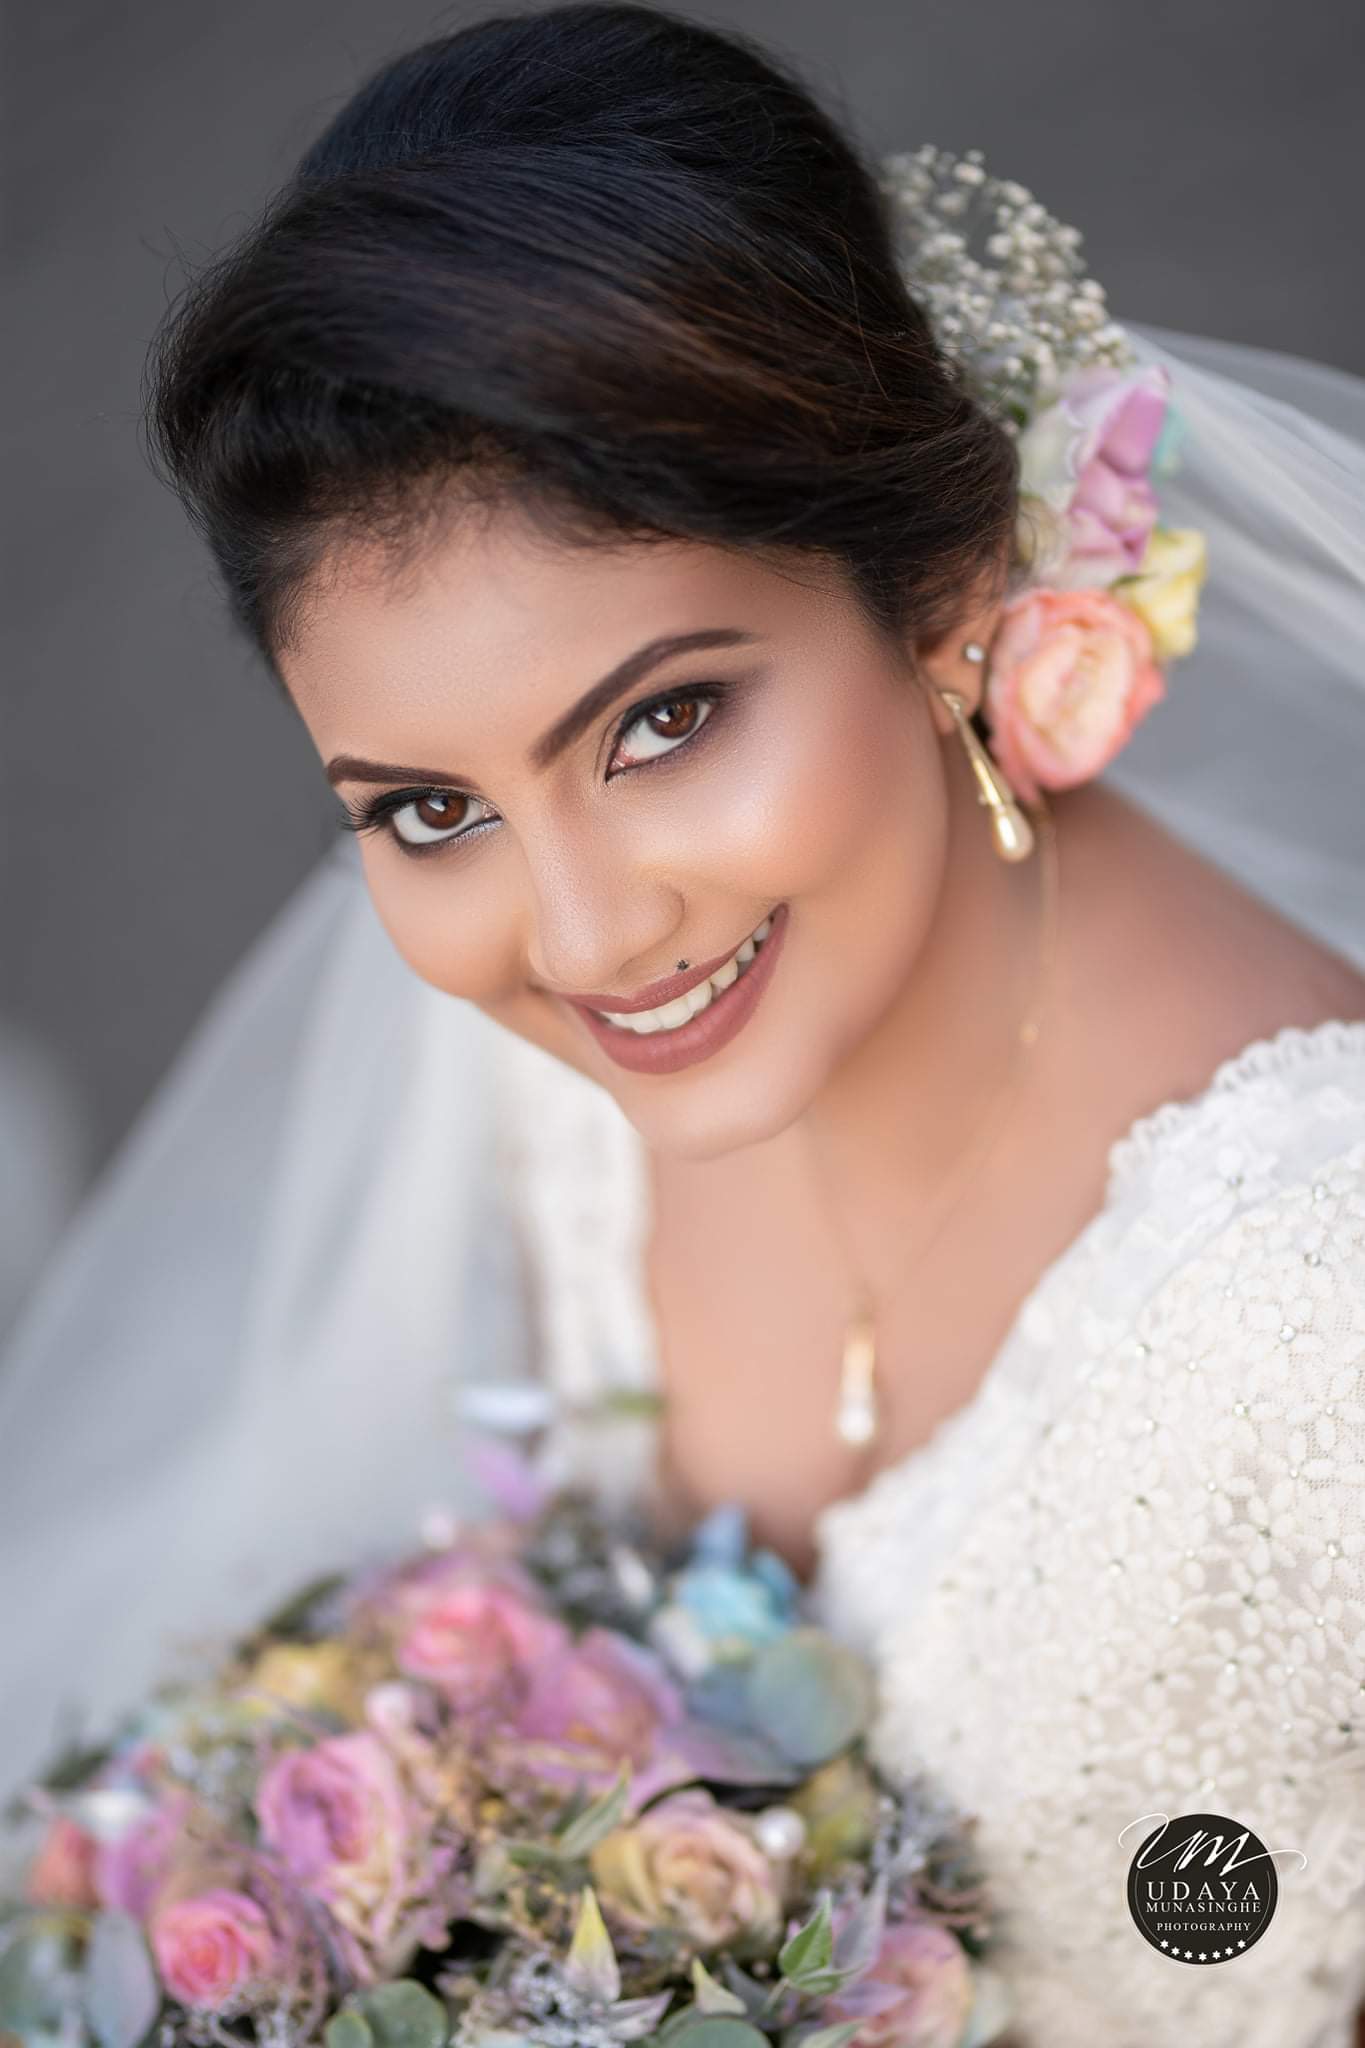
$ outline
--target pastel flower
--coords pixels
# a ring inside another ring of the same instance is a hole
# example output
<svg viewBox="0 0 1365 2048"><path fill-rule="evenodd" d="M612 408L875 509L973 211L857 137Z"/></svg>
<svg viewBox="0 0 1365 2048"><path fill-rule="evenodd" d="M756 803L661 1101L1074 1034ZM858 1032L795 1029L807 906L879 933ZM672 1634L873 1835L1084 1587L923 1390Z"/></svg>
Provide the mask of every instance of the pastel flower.
<svg viewBox="0 0 1365 2048"><path fill-rule="evenodd" d="M397 1649L397 1663L406 1674L435 1685L457 1710L469 1711L525 1692L533 1666L561 1651L571 1639L565 1626L510 1586L477 1578L437 1590L429 1600L419 1605Z"/></svg>
<svg viewBox="0 0 1365 2048"><path fill-rule="evenodd" d="M1151 633L1158 658L1164 660L1188 655L1196 645L1196 619L1200 594L1207 572L1207 551L1204 535L1198 529L1157 529L1153 531L1137 574L1123 579L1114 586L1113 595L1137 613Z"/></svg>
<svg viewBox="0 0 1365 2048"><path fill-rule="evenodd" d="M1164 365L1149 365L1132 372L1099 365L1074 373L1053 405L1046 407L1019 434L1020 491L1065 517L1069 534L1065 559L1048 568L1048 582L1059 589L1103 588L1138 566L1159 513L1149 475L1165 422L1171 379Z"/></svg>
<svg viewBox="0 0 1365 2048"><path fill-rule="evenodd" d="M705 1560L686 1566L670 1581L668 1609L678 1610L701 1635L714 1657L738 1658L785 1633L792 1623L793 1601L788 1589L770 1569L742 1568Z"/></svg>
<svg viewBox="0 0 1365 2048"><path fill-rule="evenodd" d="M262 1837L304 1889L325 1903L340 1924L377 1949L387 1940L404 1897L412 1822L397 1766L378 1736L366 1729L322 1740L311 1748L288 1749L276 1757L258 1784L255 1803Z"/></svg>
<svg viewBox="0 0 1365 2048"><path fill-rule="evenodd" d="M311 1644L278 1642L268 1645L254 1663L242 1689L264 1715L281 1704L307 1711L326 1708L352 1719L357 1714L362 1696L357 1685L353 1659L342 1641L330 1640Z"/></svg>
<svg viewBox="0 0 1365 2048"><path fill-rule="evenodd" d="M26 1895L32 1904L51 1906L95 1906L99 1903L95 1874L99 1846L96 1839L67 1815L54 1815L26 1877Z"/></svg>
<svg viewBox="0 0 1365 2048"><path fill-rule="evenodd" d="M995 758L1021 800L1035 801L1041 788L1066 788L1095 778L1127 742L1136 726L1166 693L1150 630L1133 609L1103 591L1029 590L1005 607L992 646L984 708Z"/></svg>
<svg viewBox="0 0 1365 2048"><path fill-rule="evenodd" d="M581 1894L572 1941L563 1965L563 1979L571 1991L593 2008L594 2038L625 2043L654 2037L658 2023L674 1996L668 1988L652 1996L621 1999L621 1970L593 1889L585 1885ZM525 2036L481 2033L479 2039L485 2048L525 2048Z"/></svg>
<svg viewBox="0 0 1365 2048"><path fill-rule="evenodd" d="M275 1936L262 1906L244 1893L223 1887L170 1903L154 1913L148 1927L149 1942L162 1983L172 1998L187 2006L216 2011L241 1996L255 1981L270 1974L278 1961Z"/></svg>
<svg viewBox="0 0 1365 2048"><path fill-rule="evenodd" d="M643 1797L650 1783L646 1768L655 1756L661 1733L682 1721L682 1698L652 1654L628 1639L600 1626L589 1630L535 1667L515 1723L516 1735L527 1747L527 1760L548 1774L582 1779L591 1791L606 1789L624 1761L632 1767L636 1797Z"/></svg>
<svg viewBox="0 0 1365 2048"><path fill-rule="evenodd" d="M970 1963L961 1945L949 1930L930 1916L917 1914L886 1926L878 1952L865 1975L826 2004L823 2017L830 2024L862 2022L848 2048L958 2048L970 2017L975 1995Z"/></svg>
<svg viewBox="0 0 1365 2048"><path fill-rule="evenodd" d="M773 1941L781 1927L778 1875L740 1816L721 1809L707 1791L691 1788L661 1799L629 1827L615 1830L591 1852L592 1873L602 1895L644 1926L674 1928L703 1951L740 1941Z"/></svg>
<svg viewBox="0 0 1365 2048"><path fill-rule="evenodd" d="M135 1819L112 1839L100 1842L95 1859L95 1884L99 1900L106 1909L124 1912L142 1922L168 1879L189 1835L193 1801L186 1791L177 1789Z"/></svg>

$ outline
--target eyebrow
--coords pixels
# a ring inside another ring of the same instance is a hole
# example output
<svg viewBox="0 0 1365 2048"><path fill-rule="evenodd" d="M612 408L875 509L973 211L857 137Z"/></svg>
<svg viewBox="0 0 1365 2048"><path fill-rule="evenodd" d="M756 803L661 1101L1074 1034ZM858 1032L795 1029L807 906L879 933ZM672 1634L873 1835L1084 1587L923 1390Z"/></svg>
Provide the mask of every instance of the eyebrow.
<svg viewBox="0 0 1365 2048"><path fill-rule="evenodd" d="M587 690L529 749L526 758L530 768L543 771L568 749L595 720L645 674L668 659L685 652L751 643L757 636L749 631L732 628L710 628L689 633L661 636L638 648ZM381 783L410 781L447 784L478 794L472 778L443 770L370 761L343 753L328 761L325 774L330 785L345 781Z"/></svg>

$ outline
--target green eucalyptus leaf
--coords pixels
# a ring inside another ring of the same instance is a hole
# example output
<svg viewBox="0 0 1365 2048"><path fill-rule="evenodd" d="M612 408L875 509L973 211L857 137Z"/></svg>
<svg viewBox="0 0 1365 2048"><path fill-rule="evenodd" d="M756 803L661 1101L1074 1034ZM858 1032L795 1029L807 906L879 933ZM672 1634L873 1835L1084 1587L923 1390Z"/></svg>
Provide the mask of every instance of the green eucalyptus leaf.
<svg viewBox="0 0 1365 2048"><path fill-rule="evenodd" d="M871 1676L864 1660L816 1627L795 1628L759 1649L748 1669L750 1722L792 1762L803 1767L815 1767L847 1749L867 1727L872 1707Z"/></svg>
<svg viewBox="0 0 1365 2048"><path fill-rule="evenodd" d="M150 2029L161 2006L161 1993L147 1946L137 1921L125 1913L103 1912L95 1919L85 1957L83 1990L86 2018L101 2048L136 2048Z"/></svg>
<svg viewBox="0 0 1365 2048"><path fill-rule="evenodd" d="M356 2003L372 2035L376 2048L444 2048L450 2034L450 2021L444 2005L415 1980L401 1979L357 1993Z"/></svg>
<svg viewBox="0 0 1365 2048"><path fill-rule="evenodd" d="M685 2028L678 2039L678 2048L769 2048L767 2037L745 2021L726 2016L708 2016L699 2018Z"/></svg>
<svg viewBox="0 0 1365 2048"><path fill-rule="evenodd" d="M705 2015L745 2016L747 2009L743 1999L719 1983L707 1970L700 1958L694 1957L691 1964L690 1973L694 1990L696 2010Z"/></svg>
<svg viewBox="0 0 1365 2048"><path fill-rule="evenodd" d="M621 1981L619 1965L592 1885L582 1889L571 1945L563 1965L564 1978L578 1994L600 2004L612 2004L620 1997Z"/></svg>
<svg viewBox="0 0 1365 2048"><path fill-rule="evenodd" d="M827 1998L845 1986L857 1972L831 1967L826 1969L809 1969L796 1972L787 1978L788 1985L806 1999Z"/></svg>
<svg viewBox="0 0 1365 2048"><path fill-rule="evenodd" d="M988 2044L997 2042L1014 2015L1013 2000L1004 1979L995 1968L987 1964L975 1962L972 1967L974 1997L965 2034L959 2048L988 2048Z"/></svg>
<svg viewBox="0 0 1365 2048"><path fill-rule="evenodd" d="M689 2004L684 2007L675 2009L655 2032L649 2038L646 2048L677 2048L682 2036L698 2023L703 2016L695 2004Z"/></svg>
<svg viewBox="0 0 1365 2048"><path fill-rule="evenodd" d="M37 1782L47 1789L57 1793L77 1789L88 1782L113 1753L114 1745L112 1739L96 1744L70 1743L62 1748L45 1767Z"/></svg>
<svg viewBox="0 0 1365 2048"><path fill-rule="evenodd" d="M329 1597L346 1583L344 1574L330 1573L319 1576L294 1590L243 1640L249 1647L269 1638L292 1640L306 1633L311 1612L323 1599Z"/></svg>
<svg viewBox="0 0 1365 2048"><path fill-rule="evenodd" d="M860 2030L862 2021L855 2021L826 2026L799 2025L785 2031L781 2037L781 2048L847 2048Z"/></svg>
<svg viewBox="0 0 1365 2048"><path fill-rule="evenodd" d="M324 2029L325 2048L374 2048L374 2036L368 2024L359 2012L346 2006L328 2021Z"/></svg>
<svg viewBox="0 0 1365 2048"><path fill-rule="evenodd" d="M659 1392L647 1389L623 1388L614 1388L600 1397L594 1406L605 1415L622 1418L652 1418L662 1413L664 1406L663 1397Z"/></svg>
<svg viewBox="0 0 1365 2048"><path fill-rule="evenodd" d="M626 1816L629 1803L631 1775L629 1765L623 1764L614 1783L604 1794L594 1800L567 1825L556 1839L555 1848L557 1855L564 1860L576 1860L586 1857L597 1844L617 1828Z"/></svg>
<svg viewBox="0 0 1365 2048"><path fill-rule="evenodd" d="M6 1939L0 1954L0 2033L10 2032L24 2042L43 2033L69 2034L68 2017L79 2008L80 1979L74 1966L75 1952L67 1931L58 1923L37 1923Z"/></svg>
<svg viewBox="0 0 1365 2048"><path fill-rule="evenodd" d="M829 1896L822 1893L815 1913L784 1945L778 1954L778 1967L783 1977L793 1980L829 1970L833 1960L833 1932Z"/></svg>

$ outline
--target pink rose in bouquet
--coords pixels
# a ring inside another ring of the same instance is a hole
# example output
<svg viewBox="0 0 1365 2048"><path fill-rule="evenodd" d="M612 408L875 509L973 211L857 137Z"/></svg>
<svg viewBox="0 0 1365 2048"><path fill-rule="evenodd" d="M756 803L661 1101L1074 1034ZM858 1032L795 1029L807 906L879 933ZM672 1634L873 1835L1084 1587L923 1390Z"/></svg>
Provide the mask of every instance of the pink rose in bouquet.
<svg viewBox="0 0 1365 2048"><path fill-rule="evenodd" d="M592 1870L602 1896L646 1926L676 1927L700 1948L709 1951L727 1943L771 1939L778 1929L780 1914L779 1876L742 1816L725 1811L706 1790L692 1788L661 1799L629 1827L614 1831L592 1851Z"/></svg>
<svg viewBox="0 0 1365 2048"><path fill-rule="evenodd" d="M984 705L994 755L1019 797L1036 801L1041 788L1065 788L1093 779L1124 746L1137 725L1165 694L1165 680L1155 659L1151 631L1135 611L1105 592L1032 589L1006 605L993 644Z"/></svg>
<svg viewBox="0 0 1365 2048"><path fill-rule="evenodd" d="M70 1817L59 1814L53 1818L27 1876L26 1895L31 1903L52 1906L93 1906L99 1903L96 1881L96 1869L99 1845L96 1839Z"/></svg>
<svg viewBox="0 0 1365 2048"><path fill-rule="evenodd" d="M278 1959L275 1937L261 1904L242 1892L219 1887L195 1897L183 1898L153 1912L147 1933L161 1980L168 1992L188 2007L217 2010L232 2001L275 1968Z"/></svg>
<svg viewBox="0 0 1365 2048"><path fill-rule="evenodd" d="M583 1781L590 1790L601 1791L611 1784L623 1762L630 1764L637 1801L660 1787L651 1767L663 1764L667 1782L677 1775L660 1756L661 1737L684 1720L682 1696L651 1652L611 1630L595 1626L534 1668L516 1723L516 1735L533 1764L550 1774Z"/></svg>
<svg viewBox="0 0 1365 2048"><path fill-rule="evenodd" d="M380 1948L391 1935L407 1889L410 1842L414 1825L397 1766L379 1738L366 1729L324 1739L311 1748L287 1748L275 1757L256 1790L256 1809L264 1843L277 1854L296 1881L325 1904L342 1927Z"/></svg>
<svg viewBox="0 0 1365 2048"><path fill-rule="evenodd" d="M525 1693L533 1667L564 1649L571 1639L565 1626L511 1586L473 1579L438 1590L424 1605L420 1601L396 1652L400 1670L435 1686L457 1710L470 1711Z"/></svg>
<svg viewBox="0 0 1365 2048"><path fill-rule="evenodd" d="M958 2048L975 1999L971 1970L961 1945L941 1923L925 1915L914 1915L886 1925L877 1954L864 1978L828 2003L827 2012L831 2024L862 2021L848 2048Z"/></svg>

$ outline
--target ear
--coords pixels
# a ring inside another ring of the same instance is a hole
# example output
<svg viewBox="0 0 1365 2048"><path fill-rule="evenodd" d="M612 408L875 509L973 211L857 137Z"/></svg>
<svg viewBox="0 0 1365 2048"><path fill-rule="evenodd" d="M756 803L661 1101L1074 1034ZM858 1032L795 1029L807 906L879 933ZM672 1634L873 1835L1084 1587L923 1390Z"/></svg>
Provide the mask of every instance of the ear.
<svg viewBox="0 0 1365 2048"><path fill-rule="evenodd" d="M955 691L963 700L968 717L980 708L988 666L990 649L1000 618L1002 603L997 595L969 606L949 633L919 653L917 666L936 727L945 738L955 731L954 717L938 693L942 690ZM973 646L984 651L985 660L971 660L963 650Z"/></svg>

